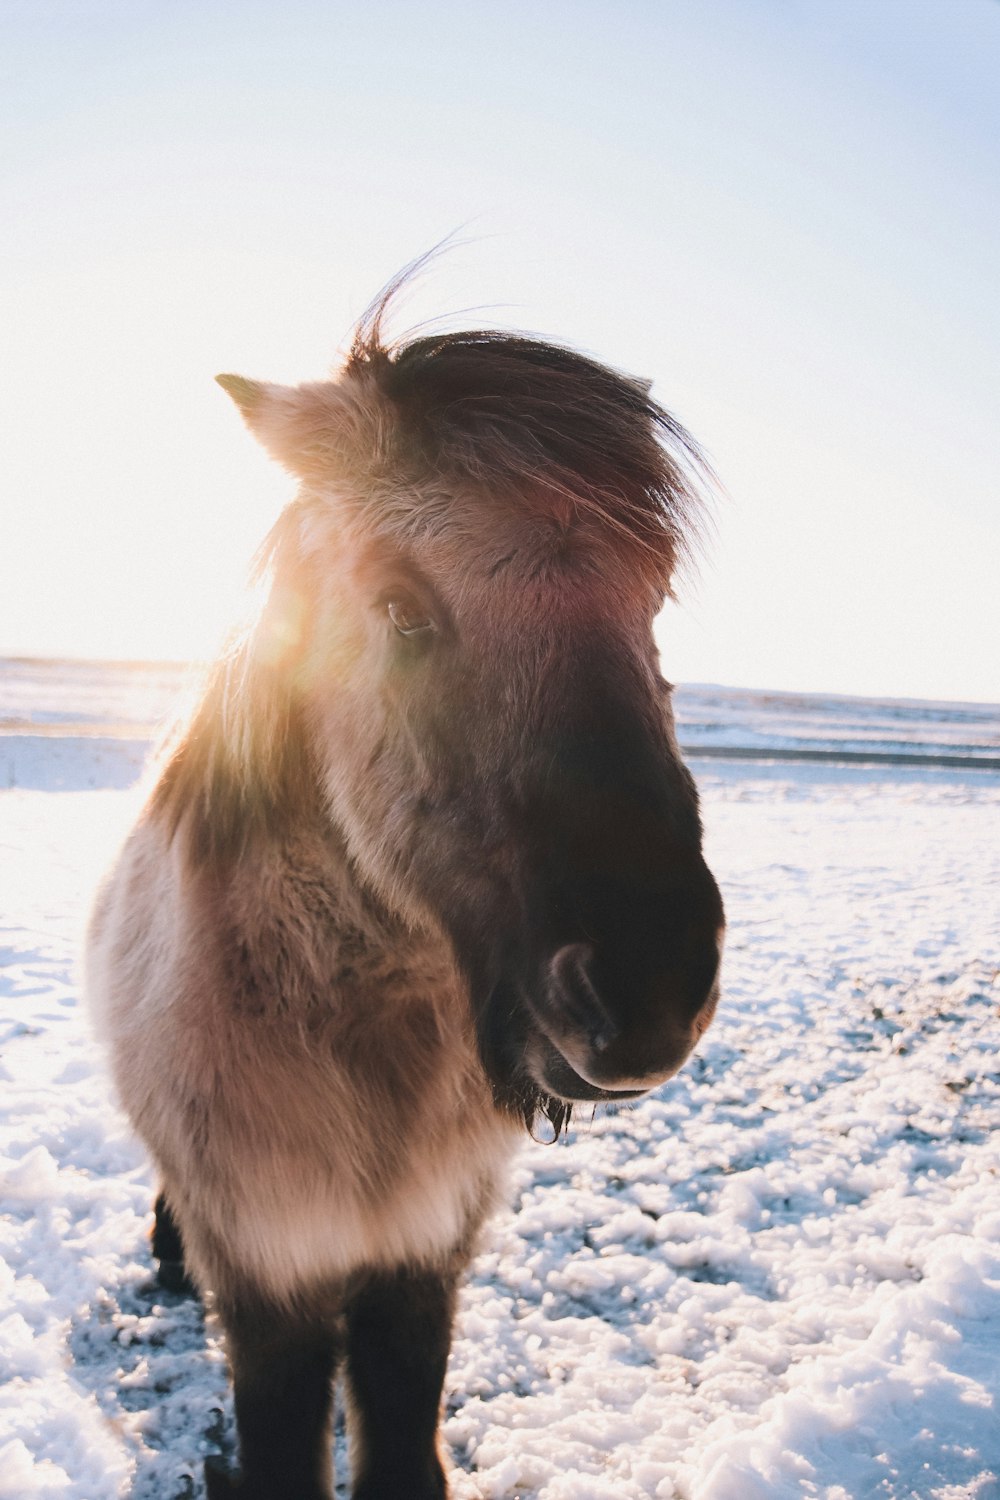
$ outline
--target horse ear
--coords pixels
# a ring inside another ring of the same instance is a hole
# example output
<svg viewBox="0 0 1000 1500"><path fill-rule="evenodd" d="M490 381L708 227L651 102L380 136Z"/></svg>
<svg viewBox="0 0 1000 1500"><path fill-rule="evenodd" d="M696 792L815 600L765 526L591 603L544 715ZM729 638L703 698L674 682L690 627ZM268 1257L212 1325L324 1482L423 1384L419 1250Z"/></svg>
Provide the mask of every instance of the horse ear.
<svg viewBox="0 0 1000 1500"><path fill-rule="evenodd" d="M306 477L329 468L331 453L338 448L338 434L345 421L344 397L332 381L292 387L255 381L233 374L221 374L214 378L236 403L249 429L271 455L298 477Z"/></svg>
<svg viewBox="0 0 1000 1500"><path fill-rule="evenodd" d="M248 423L251 421L251 415L266 389L264 384L233 374L220 374L215 377L216 381L230 396L240 409Z"/></svg>

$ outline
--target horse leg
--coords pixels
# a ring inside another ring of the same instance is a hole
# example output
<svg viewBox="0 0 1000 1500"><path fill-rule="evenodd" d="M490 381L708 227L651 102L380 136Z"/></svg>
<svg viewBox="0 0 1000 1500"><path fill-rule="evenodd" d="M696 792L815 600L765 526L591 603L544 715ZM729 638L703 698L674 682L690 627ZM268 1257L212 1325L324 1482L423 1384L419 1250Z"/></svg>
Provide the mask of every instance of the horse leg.
<svg viewBox="0 0 1000 1500"><path fill-rule="evenodd" d="M353 1500L444 1500L449 1490L437 1443L441 1396L450 1344L455 1297L455 1276L415 1270L373 1274L347 1309L347 1366L351 1404L352 1467L354 1474Z"/></svg>
<svg viewBox="0 0 1000 1500"><path fill-rule="evenodd" d="M206 1463L206 1485L210 1500L237 1495L244 1500L330 1500L332 1496L331 1427L333 1380L341 1344L335 1317L318 1312L299 1315L252 1298L220 1305L234 1387L234 1401L240 1452L240 1476L226 1476L217 1461Z"/></svg>
<svg viewBox="0 0 1000 1500"><path fill-rule="evenodd" d="M178 1224L162 1190L157 1196L154 1207L155 1219L151 1237L151 1254L157 1262L157 1279L160 1285L167 1290L179 1293L185 1292L194 1293L196 1289L187 1272L181 1235Z"/></svg>

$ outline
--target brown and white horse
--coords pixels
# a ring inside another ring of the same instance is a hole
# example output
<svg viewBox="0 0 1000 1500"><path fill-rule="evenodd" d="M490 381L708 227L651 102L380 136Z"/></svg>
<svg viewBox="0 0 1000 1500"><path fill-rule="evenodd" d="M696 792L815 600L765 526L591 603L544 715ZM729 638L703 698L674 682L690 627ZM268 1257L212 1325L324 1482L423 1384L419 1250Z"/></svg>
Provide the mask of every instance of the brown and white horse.
<svg viewBox="0 0 1000 1500"><path fill-rule="evenodd" d="M254 434L301 482L266 544L272 588L256 626L218 664L97 902L89 940L88 985L122 1101L162 1178L153 1253L212 1293L227 1336L241 1453L241 1475L208 1468L208 1493L262 1500L318 1500L331 1494L330 1428L333 1380L342 1365L348 1393L355 1500L442 1500L448 1488L436 1436L457 1282L500 1190L505 1161L540 1114L560 1130L574 1101L631 1101L677 1071L714 1014L724 911L702 853L697 794L674 741L669 687L661 678L651 629L697 515L698 449L644 386L564 347L500 332L463 332L389 345L381 333L390 290L364 318L337 378L292 389L220 376Z"/></svg>

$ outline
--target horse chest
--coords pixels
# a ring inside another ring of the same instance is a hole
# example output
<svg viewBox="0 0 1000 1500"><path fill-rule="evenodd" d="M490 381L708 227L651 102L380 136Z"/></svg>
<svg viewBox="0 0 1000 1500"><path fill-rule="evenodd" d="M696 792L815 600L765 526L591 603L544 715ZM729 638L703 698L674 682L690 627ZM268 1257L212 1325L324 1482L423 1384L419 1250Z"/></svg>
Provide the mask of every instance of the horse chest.
<svg viewBox="0 0 1000 1500"><path fill-rule="evenodd" d="M485 1215L495 1206L503 1176L503 1168L514 1144L508 1132L474 1132L456 1141L453 1151L438 1151L430 1158L414 1148L397 1163L401 1169L391 1183L367 1183L360 1175L344 1173L344 1161L305 1163L301 1159L267 1164L280 1170L250 1170L243 1178L231 1213L244 1270L252 1269L257 1280L279 1295L332 1279L349 1276L361 1268L442 1264L459 1249L468 1247Z"/></svg>
<svg viewBox="0 0 1000 1500"><path fill-rule="evenodd" d="M213 1139L220 1154L216 1219L226 1218L247 1270L277 1293L352 1273L362 1266L439 1263L469 1241L497 1198L506 1162L519 1139L519 1127L496 1111L476 1053L465 999L444 976L375 963L307 999L300 990L297 1005L231 1013L234 1039Z"/></svg>

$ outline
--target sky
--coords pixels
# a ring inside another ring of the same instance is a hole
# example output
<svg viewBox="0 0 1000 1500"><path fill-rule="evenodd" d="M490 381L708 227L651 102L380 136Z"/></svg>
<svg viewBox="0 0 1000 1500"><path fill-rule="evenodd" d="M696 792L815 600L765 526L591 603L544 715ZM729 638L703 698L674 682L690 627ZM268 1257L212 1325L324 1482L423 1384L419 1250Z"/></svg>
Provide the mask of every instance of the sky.
<svg viewBox="0 0 1000 1500"><path fill-rule="evenodd" d="M408 297L405 320L516 327L558 339L654 382L654 393L704 445L723 484L697 570L657 625L669 678L776 689L994 701L1000 698L1000 446L996 421L1000 385L1000 4L995 0L571 0L451 3L222 0L3 0L0 32L0 653L135 658L211 656L238 609L247 562L293 485L254 445L212 375L221 370L287 382L324 377L367 301L398 268L451 233L456 241Z"/></svg>

